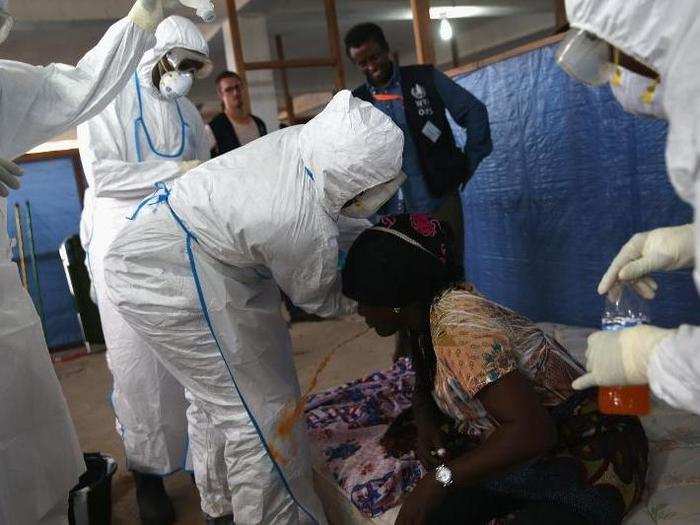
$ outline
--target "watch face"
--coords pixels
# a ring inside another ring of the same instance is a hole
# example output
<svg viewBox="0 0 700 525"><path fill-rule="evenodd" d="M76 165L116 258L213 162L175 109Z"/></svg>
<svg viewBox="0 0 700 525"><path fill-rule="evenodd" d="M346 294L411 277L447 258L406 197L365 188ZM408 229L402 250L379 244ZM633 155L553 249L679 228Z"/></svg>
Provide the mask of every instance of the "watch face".
<svg viewBox="0 0 700 525"><path fill-rule="evenodd" d="M449 485L452 481L452 473L450 469L444 465L440 465L435 472L435 476L436 480L445 486Z"/></svg>

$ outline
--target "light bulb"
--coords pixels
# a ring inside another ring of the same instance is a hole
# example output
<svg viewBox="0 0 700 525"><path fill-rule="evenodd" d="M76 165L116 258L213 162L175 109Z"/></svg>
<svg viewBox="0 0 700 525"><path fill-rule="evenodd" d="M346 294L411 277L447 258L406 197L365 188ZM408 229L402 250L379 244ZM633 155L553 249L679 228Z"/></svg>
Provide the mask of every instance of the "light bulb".
<svg viewBox="0 0 700 525"><path fill-rule="evenodd" d="M450 40L453 36L453 29L450 22L447 18L443 18L440 23L439 33L442 40L446 41Z"/></svg>

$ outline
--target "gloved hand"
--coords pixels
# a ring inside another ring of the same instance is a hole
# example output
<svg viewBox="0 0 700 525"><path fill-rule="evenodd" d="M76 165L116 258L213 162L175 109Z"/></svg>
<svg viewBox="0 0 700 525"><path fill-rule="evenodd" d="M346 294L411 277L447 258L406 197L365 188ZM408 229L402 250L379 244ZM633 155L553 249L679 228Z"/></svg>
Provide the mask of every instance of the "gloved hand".
<svg viewBox="0 0 700 525"><path fill-rule="evenodd" d="M181 161L179 164L179 171L184 174L200 165L202 161L194 159L196 160Z"/></svg>
<svg viewBox="0 0 700 525"><path fill-rule="evenodd" d="M587 361L586 366L588 373L578 378L572 383L572 387L577 390L582 390L597 385L610 386L644 384L648 383L647 372L649 360L656 351L660 342L667 337L675 333L674 329L666 329L645 325L613 331L601 331L595 332L588 337L588 346L586 354Z"/></svg>
<svg viewBox="0 0 700 525"><path fill-rule="evenodd" d="M652 299L658 287L654 280L648 276L653 271L668 271L692 267L694 263L694 252L693 229L692 223L680 226L661 228L634 235L623 247L613 261L598 285L598 293L602 295L608 293L618 281L631 281L632 285L639 294L646 299Z"/></svg>
<svg viewBox="0 0 700 525"><path fill-rule="evenodd" d="M19 177L23 174L23 170L13 162L0 158L0 197L6 197L9 193L9 189L18 189L20 186L20 182Z"/></svg>
<svg viewBox="0 0 700 525"><path fill-rule="evenodd" d="M168 12L179 5L179 0L137 0L127 17L144 30L153 32L157 26L165 17Z"/></svg>

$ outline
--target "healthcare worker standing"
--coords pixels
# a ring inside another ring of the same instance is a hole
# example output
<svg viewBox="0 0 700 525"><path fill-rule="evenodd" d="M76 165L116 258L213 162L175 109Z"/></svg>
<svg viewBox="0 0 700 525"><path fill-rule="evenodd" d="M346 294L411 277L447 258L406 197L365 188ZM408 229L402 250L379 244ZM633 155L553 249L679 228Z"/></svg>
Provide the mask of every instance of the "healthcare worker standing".
<svg viewBox="0 0 700 525"><path fill-rule="evenodd" d="M287 326L282 316L279 287L302 309L327 317L350 312L355 304L342 296L339 269L339 214L358 218L370 216L395 193L405 178L400 171L404 136L388 117L371 105L341 90L319 115L303 126L294 126L268 135L202 165L171 184L159 184L159 191L140 204L134 220L120 232L107 252L105 270L109 296L130 325L147 340L163 363L194 397L188 412L191 451L204 513L220 523L273 524L326 523L313 487L301 408L295 406L300 394Z"/></svg>
<svg viewBox="0 0 700 525"><path fill-rule="evenodd" d="M116 425L124 443L128 468L133 471L141 520L146 523L171 523L174 519L174 511L163 485L162 477L184 467L187 450L186 402L183 387L158 361L139 335L130 328L108 299L104 276L104 257L106 250L138 203L152 192L155 182L171 182L201 162L209 159L209 145L201 115L186 96L195 78L203 78L211 69L207 42L197 27L188 19L178 16L169 16L156 29L156 46L145 53L131 81L103 112L78 127L79 148L89 189L81 221L82 243L87 253L107 348L107 361L113 377L112 403L116 416Z"/></svg>
<svg viewBox="0 0 700 525"><path fill-rule="evenodd" d="M16 266L12 263L7 227L6 200L0 197L0 401L0 524L67 523L68 494L85 468L75 431L58 381L49 357L39 319L25 290L21 287ZM14 61L0 60L0 177L0 195L4 197L9 190L19 187L19 169L9 160L100 112L129 81L142 55L154 43L153 30L163 18L164 9L173 3L159 0L138 0L126 18L114 24L100 41L75 67L59 64L40 67ZM7 36L13 21L7 10L7 0L0 0L0 42Z"/></svg>
<svg viewBox="0 0 700 525"><path fill-rule="evenodd" d="M649 275L653 272L695 267L694 276L696 286L700 291L700 273L696 265L700 247L700 99L700 2L687 0L566 0L567 13L572 29L557 53L561 65L575 77L594 85L612 80L613 92L625 109L637 113L651 114L669 121L666 156L669 177L678 195L695 208L695 224L656 229L635 235L624 245L599 284L599 294L609 293L620 282L631 282L640 294L649 299L654 297L657 285ZM649 384L655 394L673 406L700 414L700 327L683 325L673 330L645 325L612 332L596 332L589 337L587 356L588 374L577 380L573 386L580 389L595 385ZM629 71L616 72L615 58L622 52L658 74L660 81L640 77Z"/></svg>

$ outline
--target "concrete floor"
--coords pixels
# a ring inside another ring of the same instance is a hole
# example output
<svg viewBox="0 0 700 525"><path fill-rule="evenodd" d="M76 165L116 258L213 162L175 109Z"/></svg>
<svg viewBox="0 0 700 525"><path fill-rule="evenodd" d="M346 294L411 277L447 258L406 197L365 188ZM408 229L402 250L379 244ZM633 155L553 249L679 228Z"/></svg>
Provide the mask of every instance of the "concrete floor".
<svg viewBox="0 0 700 525"><path fill-rule="evenodd" d="M83 450L87 452L98 451L110 454L118 461L119 467L112 483L113 525L132 525L139 522L132 476L126 471L123 449L120 439L114 428L114 416L107 397L111 389L111 377L107 368L104 353L87 355L73 360L56 363L56 369L70 407ZM335 356L321 375L316 390L322 390L339 385L362 376L374 370L389 368L393 351L393 338L380 338L364 324L360 317L353 316L339 320L294 324L292 330L294 356L302 388L304 390L324 356L331 350L336 349ZM197 492L188 474L178 473L167 478L166 487L175 507L178 524L194 525L203 523Z"/></svg>

